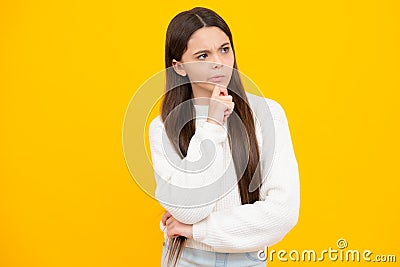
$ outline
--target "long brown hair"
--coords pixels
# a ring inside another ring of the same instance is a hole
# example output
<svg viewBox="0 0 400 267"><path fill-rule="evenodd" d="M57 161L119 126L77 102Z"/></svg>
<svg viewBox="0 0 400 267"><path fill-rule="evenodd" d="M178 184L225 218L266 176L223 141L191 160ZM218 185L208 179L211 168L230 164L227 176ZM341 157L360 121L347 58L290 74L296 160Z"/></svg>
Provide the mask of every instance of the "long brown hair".
<svg viewBox="0 0 400 267"><path fill-rule="evenodd" d="M229 37L233 53L235 54L231 31L225 21L216 13L208 8L196 7L190 10L182 12L174 17L167 28L165 50L166 80L166 90L161 107L161 117L164 123L167 135L182 159L186 157L188 146L191 139L195 132L195 110L192 101L187 101L192 98L192 88L188 77L179 75L173 70L172 63L173 59L180 61L183 54L187 48L187 43L193 33L203 27L217 26ZM249 105L247 97L239 75L235 56L232 76L228 86L228 94L231 95L235 104L234 111L227 120L230 150L231 149L236 172L238 176L242 175L238 181L240 196L242 204L251 204L260 199L259 193L261 184L261 173L258 165L260 157L255 130L253 113ZM186 237L180 236L168 240L168 266L174 260L173 266L176 266L177 262L186 243ZM248 189L253 178L257 185L256 189L251 192ZM181 104L185 102L190 104Z"/></svg>

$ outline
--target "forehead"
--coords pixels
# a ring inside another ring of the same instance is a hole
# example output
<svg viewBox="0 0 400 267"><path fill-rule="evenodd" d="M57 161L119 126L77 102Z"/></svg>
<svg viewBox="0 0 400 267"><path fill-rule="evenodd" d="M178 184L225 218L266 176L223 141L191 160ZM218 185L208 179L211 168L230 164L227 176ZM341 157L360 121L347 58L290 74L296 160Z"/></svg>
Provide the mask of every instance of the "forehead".
<svg viewBox="0 0 400 267"><path fill-rule="evenodd" d="M208 49L219 48L223 43L228 42L229 42L229 38L220 28L213 26L211 27L205 27L201 28L193 33L188 42L187 46L187 50L194 51L192 50L204 49Z"/></svg>

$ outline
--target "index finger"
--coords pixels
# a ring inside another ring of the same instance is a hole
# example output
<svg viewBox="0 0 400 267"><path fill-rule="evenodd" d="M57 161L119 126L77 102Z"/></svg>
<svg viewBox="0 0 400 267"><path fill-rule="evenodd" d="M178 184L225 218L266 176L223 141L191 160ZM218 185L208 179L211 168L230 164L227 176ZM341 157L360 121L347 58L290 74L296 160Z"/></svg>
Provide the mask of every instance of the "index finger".
<svg viewBox="0 0 400 267"><path fill-rule="evenodd" d="M228 95L227 89L224 87L217 84L215 84L214 87L212 94L212 97L220 96L221 95L225 96Z"/></svg>
<svg viewBox="0 0 400 267"><path fill-rule="evenodd" d="M220 95L227 96L228 95L228 91L226 87L220 86L219 85L220 91Z"/></svg>

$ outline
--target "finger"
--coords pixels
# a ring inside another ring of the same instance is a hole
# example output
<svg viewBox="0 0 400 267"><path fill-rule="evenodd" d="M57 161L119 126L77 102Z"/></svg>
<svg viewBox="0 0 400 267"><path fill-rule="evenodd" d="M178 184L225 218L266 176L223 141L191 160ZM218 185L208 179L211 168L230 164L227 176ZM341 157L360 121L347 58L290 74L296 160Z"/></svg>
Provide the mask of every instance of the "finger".
<svg viewBox="0 0 400 267"><path fill-rule="evenodd" d="M227 88L220 86L220 95L224 96L228 96L228 92Z"/></svg>
<svg viewBox="0 0 400 267"><path fill-rule="evenodd" d="M226 109L224 112L224 116L227 117L228 117L232 114L232 110L230 109Z"/></svg>
<svg viewBox="0 0 400 267"><path fill-rule="evenodd" d="M218 101L223 103L227 105L231 105L235 103L228 97L221 97L220 95L220 97L216 99Z"/></svg>
<svg viewBox="0 0 400 267"><path fill-rule="evenodd" d="M172 216L168 218L166 222L167 227L168 226L172 226L175 220Z"/></svg>
<svg viewBox="0 0 400 267"><path fill-rule="evenodd" d="M219 85L215 85L213 90L211 98L212 97L216 97L220 96L222 86L221 88Z"/></svg>
<svg viewBox="0 0 400 267"><path fill-rule="evenodd" d="M236 103L232 102L228 104L228 109L231 111L229 112L233 112L235 104Z"/></svg>
<svg viewBox="0 0 400 267"><path fill-rule="evenodd" d="M165 227L167 216L167 212L165 212L162 217L162 222Z"/></svg>
<svg viewBox="0 0 400 267"><path fill-rule="evenodd" d="M225 118L226 117L229 117L231 115L232 111L228 110L227 109L224 113Z"/></svg>
<svg viewBox="0 0 400 267"><path fill-rule="evenodd" d="M225 107L224 111L230 109L228 110L233 110L234 104L233 106L233 102L227 101L221 101L221 102Z"/></svg>
<svg viewBox="0 0 400 267"><path fill-rule="evenodd" d="M173 238L177 237L175 236L177 235L171 232L170 231L167 235L168 235L168 237Z"/></svg>
<svg viewBox="0 0 400 267"><path fill-rule="evenodd" d="M167 235L172 238L179 236L180 236L180 235L175 227L172 226L168 228L167 231Z"/></svg>
<svg viewBox="0 0 400 267"><path fill-rule="evenodd" d="M219 96L217 99L221 101L227 101L232 102L232 97L233 96L229 95L224 96L226 95L222 96Z"/></svg>
<svg viewBox="0 0 400 267"><path fill-rule="evenodd" d="M164 226L166 225L166 221L169 217L173 216L167 211L166 211L163 216L162 218L162 222Z"/></svg>
<svg viewBox="0 0 400 267"><path fill-rule="evenodd" d="M228 110L231 112L233 111L234 107L234 103L232 102L223 102L223 103L225 106L225 111Z"/></svg>

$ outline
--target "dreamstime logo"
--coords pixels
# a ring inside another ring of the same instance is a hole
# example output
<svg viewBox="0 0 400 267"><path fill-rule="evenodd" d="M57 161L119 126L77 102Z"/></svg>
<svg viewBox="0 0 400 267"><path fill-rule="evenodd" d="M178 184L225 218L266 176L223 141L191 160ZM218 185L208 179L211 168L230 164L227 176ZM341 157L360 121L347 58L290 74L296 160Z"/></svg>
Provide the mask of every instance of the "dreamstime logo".
<svg viewBox="0 0 400 267"><path fill-rule="evenodd" d="M377 254L373 256L373 252L370 250L364 250L361 252L358 250L343 250L348 247L348 243L346 239L340 237L336 243L338 250L331 247L318 253L314 250L306 250L300 251L296 250L292 250L288 252L285 250L278 250L280 251L273 250L269 251L267 245L264 250L259 250L257 254L258 258L263 261L268 260L272 262L276 259L283 262L291 261L295 262L306 261L321 262L326 259L334 262L338 261L342 261L349 262L347 261L358 262L362 261L369 262L396 262L396 255L391 254L387 255L381 254Z"/></svg>
<svg viewBox="0 0 400 267"><path fill-rule="evenodd" d="M339 249L343 249L347 247L348 245L347 241L345 240L347 239L341 238L337 240L337 246Z"/></svg>
<svg viewBox="0 0 400 267"><path fill-rule="evenodd" d="M122 131L122 143L124 156L129 172L139 187L146 193L160 202L172 207L196 208L208 205L223 197L237 186L238 179L244 172L248 162L244 162L236 170L232 159L222 167L221 158L217 158L216 144L208 136L208 132L204 133L198 148L198 155L187 160L178 152L175 146L178 142L168 136L164 126L168 124L173 126L178 138L184 126L192 120L204 118L208 114L194 114L195 118L187 115L194 109L193 99L189 99L177 104L169 113L162 123L159 114L160 103L170 90L176 90L178 96L179 90L190 90L190 84L198 83L211 91L216 84L203 77L211 77L207 71L214 69L206 65L210 62L194 62L190 69L199 69L196 80L178 75L172 66L155 74L145 81L135 93L126 109ZM223 71L226 77L230 77L225 86L235 97L233 101L237 101L244 97L239 85L243 83L249 106L256 100L258 113L254 113L255 125L260 125L262 132L269 133L268 140L263 140L260 153L264 158L259 167L262 171L261 183L269 174L275 149L274 123L268 104L260 90L247 76L235 69L224 65ZM228 121L236 121L235 127L244 129L245 125L236 111L237 104L230 116ZM244 130L245 135L241 141L245 155L249 153L249 137L246 130ZM249 186L250 193L259 186L254 178ZM206 175L212 173L215 177L208 183L201 183L210 177ZM152 133L157 134L151 144L148 136ZM226 133L230 139L227 122ZM157 126L163 124L161 128L153 129ZM150 153L146 149L149 142ZM159 161L153 163L154 158ZM156 157L152 157L153 151Z"/></svg>

